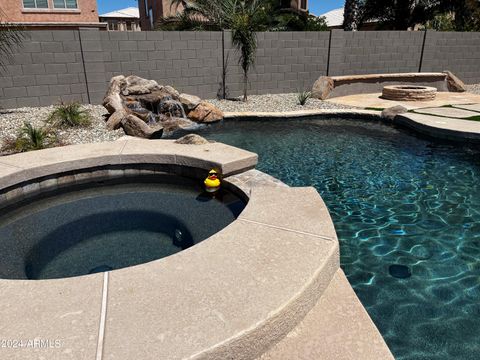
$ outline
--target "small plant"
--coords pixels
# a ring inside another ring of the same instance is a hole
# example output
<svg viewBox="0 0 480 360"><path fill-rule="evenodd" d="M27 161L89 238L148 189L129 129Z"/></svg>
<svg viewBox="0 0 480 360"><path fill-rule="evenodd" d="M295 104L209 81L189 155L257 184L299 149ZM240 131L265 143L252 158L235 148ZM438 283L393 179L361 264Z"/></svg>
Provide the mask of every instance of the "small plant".
<svg viewBox="0 0 480 360"><path fill-rule="evenodd" d="M299 105L304 106L307 102L312 96L312 92L308 91L301 91L303 92L299 92L297 96L299 103Z"/></svg>
<svg viewBox="0 0 480 360"><path fill-rule="evenodd" d="M89 112L82 109L80 104L75 102L71 103L62 103L57 106L53 112L50 115L47 122L54 126L59 127L76 127L89 126L91 123L91 117Z"/></svg>
<svg viewBox="0 0 480 360"><path fill-rule="evenodd" d="M14 138L6 139L2 148L2 152L8 153L25 152L34 150L38 150L54 146L59 143L55 134L48 128L35 128L31 123L25 122L23 126L19 131L18 135Z"/></svg>

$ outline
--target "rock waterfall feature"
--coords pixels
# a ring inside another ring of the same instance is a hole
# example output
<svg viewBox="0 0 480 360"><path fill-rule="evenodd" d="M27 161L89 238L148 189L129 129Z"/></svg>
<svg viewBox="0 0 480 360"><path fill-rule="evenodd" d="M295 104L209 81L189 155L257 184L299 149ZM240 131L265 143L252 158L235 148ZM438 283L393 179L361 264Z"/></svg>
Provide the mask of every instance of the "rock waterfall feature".
<svg viewBox="0 0 480 360"><path fill-rule="evenodd" d="M216 107L194 95L181 94L171 86L162 86L153 80L149 80L133 75L127 77L120 75L112 78L102 105L108 110L109 114L107 121L107 127L113 130L122 127L127 135L151 139L157 139L170 135L179 130L193 130L206 124L223 120L223 113Z"/></svg>

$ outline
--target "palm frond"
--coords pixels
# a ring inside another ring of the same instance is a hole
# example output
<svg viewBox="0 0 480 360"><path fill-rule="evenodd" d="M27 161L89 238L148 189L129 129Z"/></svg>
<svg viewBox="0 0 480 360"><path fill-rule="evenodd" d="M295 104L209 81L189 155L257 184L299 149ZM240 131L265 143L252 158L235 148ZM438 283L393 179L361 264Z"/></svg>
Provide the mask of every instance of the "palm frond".
<svg viewBox="0 0 480 360"><path fill-rule="evenodd" d="M16 49L21 45L23 40L25 36L23 29L8 22L4 13L0 8L0 67L4 69L6 64L12 61L12 57Z"/></svg>

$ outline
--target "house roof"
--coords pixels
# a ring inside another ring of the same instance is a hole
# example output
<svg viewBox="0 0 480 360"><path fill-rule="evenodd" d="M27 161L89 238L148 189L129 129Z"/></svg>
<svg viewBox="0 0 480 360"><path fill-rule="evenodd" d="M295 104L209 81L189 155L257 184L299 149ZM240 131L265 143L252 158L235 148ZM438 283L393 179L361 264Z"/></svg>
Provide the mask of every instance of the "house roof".
<svg viewBox="0 0 480 360"><path fill-rule="evenodd" d="M344 21L344 8L342 7L343 8L334 9L319 16L323 17L327 18L326 19L327 26L331 27L342 26Z"/></svg>
<svg viewBox="0 0 480 360"><path fill-rule="evenodd" d="M140 18L139 11L138 7L127 7L129 8L122 9L107 13L99 15L99 17L104 18Z"/></svg>

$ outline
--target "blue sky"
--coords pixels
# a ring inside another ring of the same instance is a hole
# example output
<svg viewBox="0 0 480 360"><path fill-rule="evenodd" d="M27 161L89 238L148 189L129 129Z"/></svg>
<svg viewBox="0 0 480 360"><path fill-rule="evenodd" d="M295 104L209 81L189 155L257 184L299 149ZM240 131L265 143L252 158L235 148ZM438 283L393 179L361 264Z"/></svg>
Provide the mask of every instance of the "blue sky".
<svg viewBox="0 0 480 360"><path fill-rule="evenodd" d="M101 14L112 11L132 6L138 6L138 2L135 0L97 0L99 14ZM343 6L345 0L310 0L310 11L314 14L319 15L333 9L338 8Z"/></svg>

